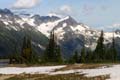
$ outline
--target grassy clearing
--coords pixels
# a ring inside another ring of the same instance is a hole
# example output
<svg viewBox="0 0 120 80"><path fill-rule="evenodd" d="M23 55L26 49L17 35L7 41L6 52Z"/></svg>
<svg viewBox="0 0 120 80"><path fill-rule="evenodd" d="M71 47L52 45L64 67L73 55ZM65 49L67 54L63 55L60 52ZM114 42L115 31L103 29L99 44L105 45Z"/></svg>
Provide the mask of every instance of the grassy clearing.
<svg viewBox="0 0 120 80"><path fill-rule="evenodd" d="M42 75L38 74L32 75L28 74L16 75L15 76L5 80L105 80L110 78L110 76L108 75L99 76L93 77L85 77L84 74L77 74L73 73L75 74L70 74L56 75L44 75L40 74Z"/></svg>

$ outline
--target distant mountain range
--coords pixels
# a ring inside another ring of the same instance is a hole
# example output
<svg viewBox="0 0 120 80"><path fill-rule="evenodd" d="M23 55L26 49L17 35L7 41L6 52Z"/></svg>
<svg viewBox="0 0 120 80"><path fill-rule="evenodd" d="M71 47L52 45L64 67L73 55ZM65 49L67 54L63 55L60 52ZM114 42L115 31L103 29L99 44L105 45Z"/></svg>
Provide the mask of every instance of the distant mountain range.
<svg viewBox="0 0 120 80"><path fill-rule="evenodd" d="M80 51L84 44L85 43L86 48L90 48L93 50L95 49L97 40L100 35L100 30L93 29L86 25L82 23L80 23L75 20L70 16L62 17L60 15L54 14L49 14L48 16L44 16L27 14L16 14L12 12L8 9L0 9L0 55L6 55L14 53L15 49L16 46L19 54L22 44L23 38L26 34L30 36L31 36L32 42L33 47L35 52L39 54L42 54L45 48L48 43L49 36L51 31L54 30L56 35L57 35L57 39L62 49L62 52L65 57L69 55L70 56L76 50ZM105 32L104 35L105 40L104 43L109 46L112 41L113 36L113 32ZM116 47L119 52L120 52L120 31L118 28L114 33L116 43Z"/></svg>

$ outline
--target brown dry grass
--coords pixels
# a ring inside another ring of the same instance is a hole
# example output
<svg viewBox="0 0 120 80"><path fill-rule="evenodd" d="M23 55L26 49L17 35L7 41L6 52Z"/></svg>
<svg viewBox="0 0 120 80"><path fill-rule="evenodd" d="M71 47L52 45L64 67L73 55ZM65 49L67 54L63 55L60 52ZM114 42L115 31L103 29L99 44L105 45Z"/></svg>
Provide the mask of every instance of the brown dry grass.
<svg viewBox="0 0 120 80"><path fill-rule="evenodd" d="M93 77L88 77L84 76L84 74L73 73L71 74L66 74L54 75L40 74L25 74L25 73L18 75L13 75L15 76L5 80L105 80L111 77L109 76L111 75L105 75ZM54 71L62 71L74 69L91 69L100 67L104 66L109 67L113 65L114 64L76 64L72 65L68 65L65 67Z"/></svg>
<svg viewBox="0 0 120 80"><path fill-rule="evenodd" d="M113 65L111 64L74 64L72 65L67 65L66 67L59 69L54 70L57 71L62 71L74 69L93 69L104 66L109 67Z"/></svg>
<svg viewBox="0 0 120 80"><path fill-rule="evenodd" d="M1 73L0 77L0 80L3 80L8 79L15 76L13 75L3 75Z"/></svg>
<svg viewBox="0 0 120 80"><path fill-rule="evenodd" d="M105 80L110 78L110 76L108 75L99 76L93 77L85 77L84 74L77 74L73 73L75 74L69 74L55 75L46 75L38 74L32 75L28 74L16 75L15 76L8 79L5 80Z"/></svg>

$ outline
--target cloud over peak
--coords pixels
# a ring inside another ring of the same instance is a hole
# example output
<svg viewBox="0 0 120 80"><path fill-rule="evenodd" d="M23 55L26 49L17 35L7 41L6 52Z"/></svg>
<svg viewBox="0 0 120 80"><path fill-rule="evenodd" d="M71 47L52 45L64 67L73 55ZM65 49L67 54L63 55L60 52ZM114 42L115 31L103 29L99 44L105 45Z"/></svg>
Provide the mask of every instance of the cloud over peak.
<svg viewBox="0 0 120 80"><path fill-rule="evenodd" d="M39 0L17 0L12 6L12 8L17 9L26 9L34 7L41 1Z"/></svg>
<svg viewBox="0 0 120 80"><path fill-rule="evenodd" d="M72 10L70 6L68 5L64 5L60 7L60 11L65 12L71 12Z"/></svg>

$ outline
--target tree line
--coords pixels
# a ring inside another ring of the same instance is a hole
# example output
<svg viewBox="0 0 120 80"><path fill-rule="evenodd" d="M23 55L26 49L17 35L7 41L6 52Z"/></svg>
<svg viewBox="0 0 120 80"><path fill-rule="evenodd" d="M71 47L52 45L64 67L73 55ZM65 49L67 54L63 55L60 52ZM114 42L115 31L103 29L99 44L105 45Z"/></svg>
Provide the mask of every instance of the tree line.
<svg viewBox="0 0 120 80"><path fill-rule="evenodd" d="M110 46L104 45L104 33L102 30L100 36L97 41L97 45L94 51L90 50L91 49L86 49L85 46L82 48L80 53L76 51L75 52L71 59L72 62L75 63L89 63L104 62L117 62L118 60L118 55L115 45L114 33L113 35L112 42Z"/></svg>
<svg viewBox="0 0 120 80"><path fill-rule="evenodd" d="M85 63L106 62L115 62L119 59L117 58L118 54L115 47L115 40L113 35L112 44L109 46L104 45L104 33L102 30L100 36L97 41L97 45L94 51L93 51L90 49L86 49L85 44L84 45L80 52L76 51L74 52L73 56L72 56L67 60L63 59L61 51L61 48L58 42L57 43L57 38L55 37L57 37L54 32L53 30L50 34L49 43L46 48L42 57L41 58L37 55L39 54L34 53L32 46L31 39L30 37L26 36L24 37L23 41L23 45L21 49L21 53L19 55L17 52L11 56L10 57L10 63L25 63L29 64L42 63L55 63L57 64L66 63L64 62L69 63Z"/></svg>

